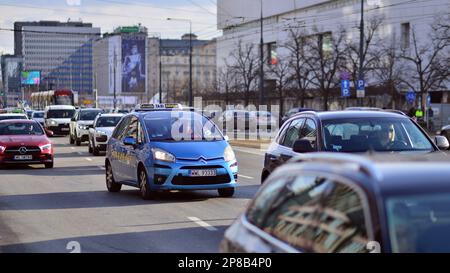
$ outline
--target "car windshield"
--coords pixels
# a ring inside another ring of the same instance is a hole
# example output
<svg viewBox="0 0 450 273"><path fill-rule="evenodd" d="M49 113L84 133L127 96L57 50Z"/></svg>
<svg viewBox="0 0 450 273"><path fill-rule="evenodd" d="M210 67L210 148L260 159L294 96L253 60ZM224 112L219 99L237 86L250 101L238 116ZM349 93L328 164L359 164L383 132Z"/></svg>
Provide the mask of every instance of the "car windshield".
<svg viewBox="0 0 450 273"><path fill-rule="evenodd" d="M35 118L44 118L44 112L34 112L32 117Z"/></svg>
<svg viewBox="0 0 450 273"><path fill-rule="evenodd" d="M363 152L370 151L385 152L420 151L431 152L435 150L432 144L413 122L406 118L372 118L368 119L360 118L355 119L323 120L323 127L324 150L335 152Z"/></svg>
<svg viewBox="0 0 450 273"><path fill-rule="evenodd" d="M212 121L197 113L184 111L174 111L170 112L154 112L148 115L144 118L150 140L157 141L201 141L205 140L210 141L215 141L224 139L218 128Z"/></svg>
<svg viewBox="0 0 450 273"><path fill-rule="evenodd" d="M403 253L421 253L450 252L450 209L450 193L442 193L438 194L427 194L412 196L402 196L386 198L386 211L388 223L388 228L392 251Z"/></svg>
<svg viewBox="0 0 450 273"><path fill-rule="evenodd" d="M81 111L80 114L80 120L83 121L90 121L95 120L95 119L98 115L99 114L103 112L102 110L91 110L87 111Z"/></svg>
<svg viewBox="0 0 450 273"><path fill-rule="evenodd" d="M0 121L3 120L21 119L26 119L28 118L23 115L6 115L4 116L0 116Z"/></svg>
<svg viewBox="0 0 450 273"><path fill-rule="evenodd" d="M43 135L44 133L40 125L36 123L27 123L15 122L11 123L7 122L9 123L0 123L0 135Z"/></svg>
<svg viewBox="0 0 450 273"><path fill-rule="evenodd" d="M115 127L121 119L123 117L118 116L116 117L100 117L98 118L95 126L98 127Z"/></svg>
<svg viewBox="0 0 450 273"><path fill-rule="evenodd" d="M72 118L75 112L75 110L49 110L47 113L47 118Z"/></svg>

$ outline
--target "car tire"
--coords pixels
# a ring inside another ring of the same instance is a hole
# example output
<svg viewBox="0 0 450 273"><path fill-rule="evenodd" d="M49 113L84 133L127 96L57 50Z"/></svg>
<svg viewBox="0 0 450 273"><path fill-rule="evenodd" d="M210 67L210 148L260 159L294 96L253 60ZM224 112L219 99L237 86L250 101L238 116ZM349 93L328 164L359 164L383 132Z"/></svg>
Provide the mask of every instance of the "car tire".
<svg viewBox="0 0 450 273"><path fill-rule="evenodd" d="M122 188L122 184L115 182L114 176L113 174L111 165L108 163L106 165L106 185L109 192L115 193L120 192L121 188Z"/></svg>
<svg viewBox="0 0 450 273"><path fill-rule="evenodd" d="M233 196L235 192L235 188L221 188L223 189L218 189L218 193L220 197L231 197Z"/></svg>
<svg viewBox="0 0 450 273"><path fill-rule="evenodd" d="M74 141L76 142L76 146L81 146L81 139L78 139L78 138Z"/></svg>
<svg viewBox="0 0 450 273"><path fill-rule="evenodd" d="M93 155L95 156L99 156L100 154L100 152L98 148L94 146L92 149L93 151Z"/></svg>
<svg viewBox="0 0 450 273"><path fill-rule="evenodd" d="M155 191L151 190L149 186L147 173L142 167L139 172L139 182L140 194L143 200L150 200L155 198Z"/></svg>
<svg viewBox="0 0 450 273"><path fill-rule="evenodd" d="M45 163L45 168L48 169L54 168L54 162L50 162L52 163Z"/></svg>

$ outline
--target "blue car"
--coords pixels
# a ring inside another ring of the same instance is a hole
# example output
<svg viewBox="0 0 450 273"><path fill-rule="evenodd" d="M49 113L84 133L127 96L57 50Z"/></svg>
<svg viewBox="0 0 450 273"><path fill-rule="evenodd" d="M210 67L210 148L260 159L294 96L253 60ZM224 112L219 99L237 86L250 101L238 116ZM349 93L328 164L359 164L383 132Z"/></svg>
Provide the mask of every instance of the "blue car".
<svg viewBox="0 0 450 273"><path fill-rule="evenodd" d="M152 105L144 110L138 110L123 117L115 129L107 145L105 165L107 190L111 192L119 192L123 184L139 188L142 199L152 199L158 191L183 190L217 190L221 197L233 197L237 183L238 166L235 155L226 138L211 120L194 111L160 105L156 107Z"/></svg>

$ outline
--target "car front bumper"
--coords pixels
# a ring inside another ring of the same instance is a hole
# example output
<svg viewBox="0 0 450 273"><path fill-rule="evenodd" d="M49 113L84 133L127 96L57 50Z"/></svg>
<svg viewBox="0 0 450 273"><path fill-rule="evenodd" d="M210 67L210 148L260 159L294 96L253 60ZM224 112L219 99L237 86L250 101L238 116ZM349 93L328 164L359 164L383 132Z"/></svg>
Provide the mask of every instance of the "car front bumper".
<svg viewBox="0 0 450 273"><path fill-rule="evenodd" d="M150 186L154 190L212 190L224 188L233 188L237 187L238 169L237 162L232 162L231 164L222 160L217 160L215 161L209 161L206 163L186 161L177 161L176 163L158 162L158 161L152 166L147 168ZM216 170L216 176L206 177L191 177L189 174L190 170L196 170L201 169Z"/></svg>
<svg viewBox="0 0 450 273"><path fill-rule="evenodd" d="M15 154L1 154L0 157L0 164L15 164L19 165L22 164L26 165L39 164L52 163L54 159L52 154L34 154L32 155L32 159L28 160L15 160L14 158Z"/></svg>
<svg viewBox="0 0 450 273"><path fill-rule="evenodd" d="M51 131L58 135L69 135L70 133L70 129L69 124L58 124L60 125L52 126L47 126L46 128Z"/></svg>

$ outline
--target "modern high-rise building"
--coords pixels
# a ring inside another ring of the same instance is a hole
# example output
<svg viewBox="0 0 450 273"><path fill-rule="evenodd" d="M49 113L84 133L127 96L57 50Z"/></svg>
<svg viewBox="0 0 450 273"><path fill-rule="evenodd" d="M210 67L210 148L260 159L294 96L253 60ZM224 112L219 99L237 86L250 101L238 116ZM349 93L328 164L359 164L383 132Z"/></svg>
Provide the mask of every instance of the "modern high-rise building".
<svg viewBox="0 0 450 273"><path fill-rule="evenodd" d="M100 28L94 28L91 23L75 22L40 21L38 22L14 22L15 36L14 35L15 44L15 54L23 57L23 71L40 71L41 75L41 85L40 89L71 89L78 92L81 100L92 99L93 81L92 64L93 66L92 47L93 41L99 37L101 33Z"/></svg>

